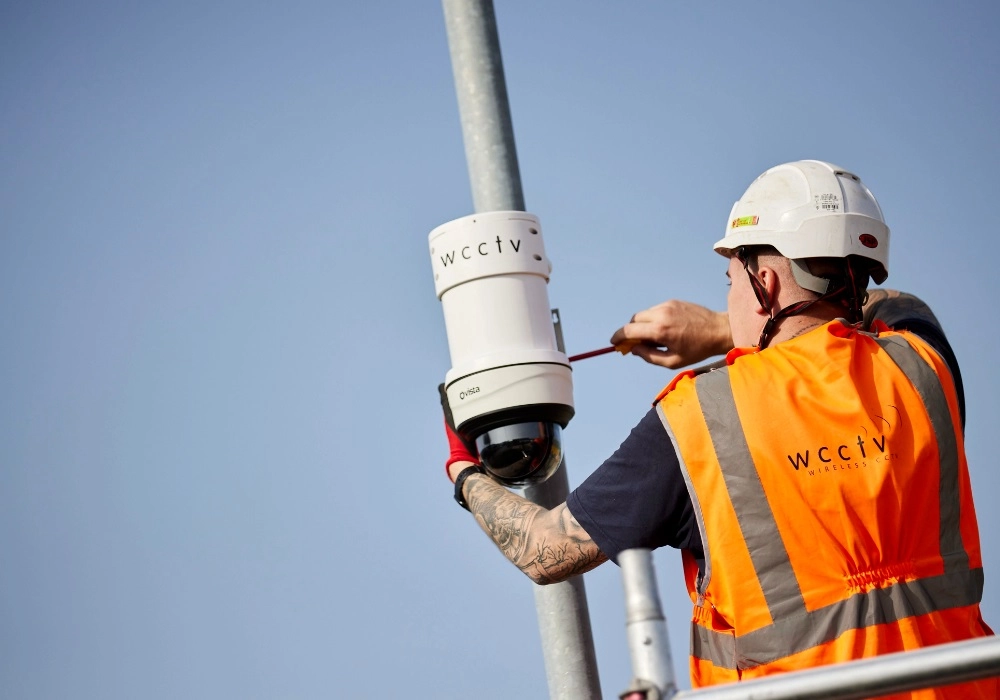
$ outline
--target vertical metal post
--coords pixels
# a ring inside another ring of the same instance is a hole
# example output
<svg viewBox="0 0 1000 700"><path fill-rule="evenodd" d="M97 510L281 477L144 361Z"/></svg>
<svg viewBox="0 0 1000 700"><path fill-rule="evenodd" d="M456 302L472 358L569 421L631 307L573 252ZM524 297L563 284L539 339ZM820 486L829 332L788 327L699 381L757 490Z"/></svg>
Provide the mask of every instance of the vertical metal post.
<svg viewBox="0 0 1000 700"><path fill-rule="evenodd" d="M669 698L676 693L676 688L666 624L658 593L651 551L647 549L630 549L619 553L618 560L622 573L626 607L626 629L633 670L633 681L628 691L636 691L641 697Z"/></svg>
<svg viewBox="0 0 1000 700"><path fill-rule="evenodd" d="M578 575L564 582L534 587L535 604L541 638L550 698L554 700L601 700L601 694L598 671L583 577ZM550 509L564 502L569 492L565 458L563 466L544 483L526 489L526 497L533 502Z"/></svg>
<svg viewBox="0 0 1000 700"><path fill-rule="evenodd" d="M495 17L492 0L442 0L475 212L525 209ZM535 587L535 599L550 696L554 700L598 700L601 696L583 578L577 577L562 583ZM545 483L526 490L526 498L547 508L562 504L569 492L565 464Z"/></svg>
<svg viewBox="0 0 1000 700"><path fill-rule="evenodd" d="M525 209L499 41L492 0L443 0L443 7L475 212Z"/></svg>

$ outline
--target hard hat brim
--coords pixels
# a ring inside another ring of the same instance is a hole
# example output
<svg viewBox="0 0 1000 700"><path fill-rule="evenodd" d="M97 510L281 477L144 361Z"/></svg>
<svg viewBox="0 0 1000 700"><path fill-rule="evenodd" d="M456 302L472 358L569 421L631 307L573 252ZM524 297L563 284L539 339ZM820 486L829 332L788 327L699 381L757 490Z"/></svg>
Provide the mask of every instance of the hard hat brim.
<svg viewBox="0 0 1000 700"><path fill-rule="evenodd" d="M731 257L734 250L742 246L772 246L783 256L792 259L825 258L845 258L852 255L870 260L877 265L871 276L879 285L888 276L889 230L885 224L869 216L849 213L834 218L826 217L804 220L795 231L779 231L750 227L730 233L714 244L713 249L726 257Z"/></svg>

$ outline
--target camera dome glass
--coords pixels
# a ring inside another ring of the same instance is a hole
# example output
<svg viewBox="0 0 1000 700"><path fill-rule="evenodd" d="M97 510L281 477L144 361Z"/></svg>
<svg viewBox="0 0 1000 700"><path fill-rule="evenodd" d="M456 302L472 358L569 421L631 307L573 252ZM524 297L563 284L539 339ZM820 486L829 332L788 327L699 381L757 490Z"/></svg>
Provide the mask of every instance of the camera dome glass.
<svg viewBox="0 0 1000 700"><path fill-rule="evenodd" d="M483 465L492 476L506 485L520 487L541 483L551 476L562 463L561 430L558 424L545 422L527 422L490 429L475 439Z"/></svg>

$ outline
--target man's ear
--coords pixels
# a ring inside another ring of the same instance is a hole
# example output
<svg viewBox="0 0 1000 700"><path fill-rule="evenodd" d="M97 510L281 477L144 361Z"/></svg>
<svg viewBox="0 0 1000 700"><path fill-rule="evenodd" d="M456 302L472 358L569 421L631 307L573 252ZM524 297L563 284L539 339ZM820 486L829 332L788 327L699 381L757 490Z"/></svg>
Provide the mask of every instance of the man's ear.
<svg viewBox="0 0 1000 700"><path fill-rule="evenodd" d="M780 278L776 270L772 267L768 265L759 265L756 275L764 287L767 293L767 298L771 300L772 309L776 312L779 310L778 296L781 290ZM761 316L768 317L770 313L757 304L756 311Z"/></svg>

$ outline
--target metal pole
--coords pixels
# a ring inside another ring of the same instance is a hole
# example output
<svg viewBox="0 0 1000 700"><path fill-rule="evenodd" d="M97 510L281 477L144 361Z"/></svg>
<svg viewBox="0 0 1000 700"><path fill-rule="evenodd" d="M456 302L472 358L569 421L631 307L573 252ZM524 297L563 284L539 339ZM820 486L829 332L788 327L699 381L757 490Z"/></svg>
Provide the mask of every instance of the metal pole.
<svg viewBox="0 0 1000 700"><path fill-rule="evenodd" d="M534 585L534 595L550 698L554 700L601 700L601 694L598 671L583 576L576 576L566 581L545 586ZM564 458L564 463L554 475L541 484L526 489L525 496L533 502L550 509L564 502L569 492L566 462Z"/></svg>
<svg viewBox="0 0 1000 700"><path fill-rule="evenodd" d="M475 212L510 210L525 210L498 34L492 0L443 0L443 6Z"/></svg>
<svg viewBox="0 0 1000 700"><path fill-rule="evenodd" d="M1000 637L986 637L939 645L768 677L691 691L680 691L672 700L857 700L886 694L939 686L1000 675Z"/></svg>
<svg viewBox="0 0 1000 700"><path fill-rule="evenodd" d="M622 574L626 608L626 631L632 663L633 681L628 691L650 691L650 683L657 692L656 697L669 698L676 692L676 687L673 670L666 624L659 599L651 551L647 549L636 548L622 551L617 558Z"/></svg>
<svg viewBox="0 0 1000 700"><path fill-rule="evenodd" d="M492 0L442 0L475 212L525 210L496 23ZM535 599L550 697L554 700L599 700L601 695L583 579L576 577L565 582L535 587ZM526 490L526 498L547 508L562 504L569 492L565 465L545 483Z"/></svg>

